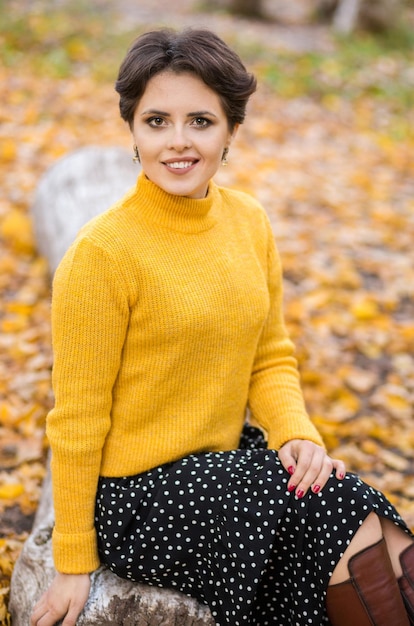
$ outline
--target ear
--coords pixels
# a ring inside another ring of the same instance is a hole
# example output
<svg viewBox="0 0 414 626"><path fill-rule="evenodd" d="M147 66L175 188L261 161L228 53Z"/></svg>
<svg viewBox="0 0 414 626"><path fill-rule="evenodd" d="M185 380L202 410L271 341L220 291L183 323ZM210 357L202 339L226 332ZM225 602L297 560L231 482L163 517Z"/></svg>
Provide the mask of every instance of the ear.
<svg viewBox="0 0 414 626"><path fill-rule="evenodd" d="M238 123L236 123L232 131L229 135L229 139L227 147L230 146L231 143L235 137L238 131L240 124Z"/></svg>

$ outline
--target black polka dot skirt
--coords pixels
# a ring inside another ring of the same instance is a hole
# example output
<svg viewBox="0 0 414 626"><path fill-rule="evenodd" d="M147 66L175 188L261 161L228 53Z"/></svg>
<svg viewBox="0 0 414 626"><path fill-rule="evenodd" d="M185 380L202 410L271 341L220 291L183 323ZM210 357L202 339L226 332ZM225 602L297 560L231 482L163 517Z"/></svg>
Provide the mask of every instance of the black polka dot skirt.
<svg viewBox="0 0 414 626"><path fill-rule="evenodd" d="M287 490L288 474L283 468L275 451L267 449L259 430L246 426L242 437L241 448L233 451L195 454L136 476L100 479L96 507L96 524L101 561L119 576L134 581L178 590L208 605L218 626L300 626L329 624L325 609L325 596L329 578L357 529L372 510L410 532L395 509L383 495L350 473L341 482L333 476L321 492L299 499Z"/></svg>

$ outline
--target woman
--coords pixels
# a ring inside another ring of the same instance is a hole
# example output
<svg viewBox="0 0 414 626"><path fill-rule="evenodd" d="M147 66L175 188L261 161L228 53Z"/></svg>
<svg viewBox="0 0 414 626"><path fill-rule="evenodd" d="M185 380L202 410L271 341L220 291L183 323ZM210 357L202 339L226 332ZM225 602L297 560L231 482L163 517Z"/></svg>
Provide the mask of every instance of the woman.
<svg viewBox="0 0 414 626"><path fill-rule="evenodd" d="M52 316L55 361L53 379L56 402L46 425L51 448L56 521L53 539L56 578L33 610L31 626L50 626L64 616L63 626L73 626L89 595L89 574L103 563L123 578L180 590L208 604L217 625L265 624L404 625L413 624L413 540L408 528L384 496L345 471L343 462L330 458L304 407L292 345L283 326L281 269L271 229L263 208L248 195L216 186L212 179L229 149L256 83L233 51L212 32L192 29L177 33L164 29L139 36L123 60L116 85L122 118L128 122L142 171L135 187L120 202L85 227L61 263L54 280ZM246 408L257 426L244 426Z"/></svg>

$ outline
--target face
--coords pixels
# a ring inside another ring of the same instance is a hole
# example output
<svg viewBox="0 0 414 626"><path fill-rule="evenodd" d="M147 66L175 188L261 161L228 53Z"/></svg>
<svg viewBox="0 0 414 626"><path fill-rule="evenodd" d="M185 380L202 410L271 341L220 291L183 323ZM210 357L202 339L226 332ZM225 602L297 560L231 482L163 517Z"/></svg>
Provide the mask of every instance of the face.
<svg viewBox="0 0 414 626"><path fill-rule="evenodd" d="M134 141L138 148L142 167L148 178L166 192L196 199L205 197L209 181L220 166L224 149L229 146L235 132L230 133L227 120L219 96L195 75L188 73L178 74L166 71L158 74L151 78L135 110L132 133Z"/></svg>

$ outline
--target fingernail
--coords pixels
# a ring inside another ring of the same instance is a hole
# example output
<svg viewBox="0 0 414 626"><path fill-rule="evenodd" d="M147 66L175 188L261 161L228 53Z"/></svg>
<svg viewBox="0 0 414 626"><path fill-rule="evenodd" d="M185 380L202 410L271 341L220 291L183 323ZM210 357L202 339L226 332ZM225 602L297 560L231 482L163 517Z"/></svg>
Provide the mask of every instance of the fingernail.
<svg viewBox="0 0 414 626"><path fill-rule="evenodd" d="M302 498L304 495L304 491L302 490L298 490L296 493L297 498Z"/></svg>
<svg viewBox="0 0 414 626"><path fill-rule="evenodd" d="M294 466L289 466L288 468L288 472L291 476L293 474L295 470Z"/></svg>
<svg viewBox="0 0 414 626"><path fill-rule="evenodd" d="M341 472L338 476L339 476L339 480L340 478L341 480L345 478L345 473Z"/></svg>
<svg viewBox="0 0 414 626"><path fill-rule="evenodd" d="M288 487L288 491L291 492L292 492L296 489L296 485L289 485Z"/></svg>
<svg viewBox="0 0 414 626"><path fill-rule="evenodd" d="M318 493L319 492L321 488L320 485L315 485L312 487L312 491L315 493Z"/></svg>

